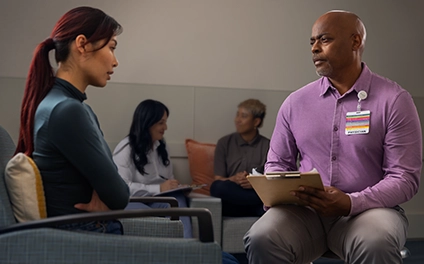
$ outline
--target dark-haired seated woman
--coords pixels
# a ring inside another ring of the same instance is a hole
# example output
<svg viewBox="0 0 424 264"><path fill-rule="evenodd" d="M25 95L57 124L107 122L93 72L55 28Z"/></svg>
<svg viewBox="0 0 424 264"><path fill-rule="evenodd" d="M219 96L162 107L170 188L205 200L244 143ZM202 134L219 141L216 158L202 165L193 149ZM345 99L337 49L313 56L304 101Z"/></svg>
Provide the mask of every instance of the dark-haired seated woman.
<svg viewBox="0 0 424 264"><path fill-rule="evenodd" d="M164 138L164 134L167 129L167 121L169 114L169 110L163 103L153 100L145 100L138 105L134 113L129 135L122 140L116 147L113 154L113 159L118 168L119 173L129 187L131 196L152 196L181 187L180 183L175 179ZM175 197L178 201L180 207L187 207L187 201L186 197L182 191L167 192L165 195ZM192 237L191 222L189 217L180 217L184 227L184 237L188 238ZM154 203L146 205L137 203L130 203L126 209L136 209L149 207L154 208L163 207L167 205L159 203Z"/></svg>

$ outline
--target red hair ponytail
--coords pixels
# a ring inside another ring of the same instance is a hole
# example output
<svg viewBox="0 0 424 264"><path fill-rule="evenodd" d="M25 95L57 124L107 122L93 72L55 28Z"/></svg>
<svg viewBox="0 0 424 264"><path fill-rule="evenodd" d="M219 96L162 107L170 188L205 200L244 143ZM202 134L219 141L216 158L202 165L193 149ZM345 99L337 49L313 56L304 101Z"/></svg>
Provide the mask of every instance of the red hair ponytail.
<svg viewBox="0 0 424 264"><path fill-rule="evenodd" d="M49 61L49 51L54 48L54 44L53 39L49 38L38 45L34 53L34 56L32 60L27 78L24 94L21 107L21 116L19 138L15 154L19 152L22 152L29 156L32 156L33 148L33 138L34 118L35 112L39 104L53 86L54 78L54 73Z"/></svg>
<svg viewBox="0 0 424 264"><path fill-rule="evenodd" d="M18 143L15 153L22 152L31 157L34 150L34 119L37 108L40 103L52 88L54 83L54 73L49 61L49 51L55 48L55 56L56 62L63 62L67 60L70 51L69 49L70 45L78 35L84 35L87 39L87 43L94 42L105 39L108 40L104 45L106 45L113 36L122 33L122 27L118 22L99 9L88 7L77 7L64 14L56 24L50 37L38 45L35 51L33 59L31 63L27 79L21 109L20 126Z"/></svg>

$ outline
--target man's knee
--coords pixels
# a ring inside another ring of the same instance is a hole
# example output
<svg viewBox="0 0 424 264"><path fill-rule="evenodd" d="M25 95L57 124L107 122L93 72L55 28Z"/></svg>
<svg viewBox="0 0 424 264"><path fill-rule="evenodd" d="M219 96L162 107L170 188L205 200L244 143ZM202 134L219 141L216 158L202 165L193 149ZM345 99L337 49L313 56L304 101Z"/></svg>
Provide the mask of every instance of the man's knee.
<svg viewBox="0 0 424 264"><path fill-rule="evenodd" d="M210 192L212 196L217 197L222 197L233 191L238 185L233 182L228 180L226 181L217 180L213 182L210 187Z"/></svg>
<svg viewBox="0 0 424 264"><path fill-rule="evenodd" d="M271 239L268 232L259 228L254 228L254 226L253 225L244 236L243 240L244 242L246 252L250 251L249 250L249 249L253 249L258 252L261 252L264 248L266 251L268 247L267 246Z"/></svg>
<svg viewBox="0 0 424 264"><path fill-rule="evenodd" d="M381 227L376 226L372 231L368 229L363 230L359 230L352 236L348 238L346 245L350 245L349 251L366 252L381 252L396 251L403 246L400 243L401 238L395 236L391 231Z"/></svg>
<svg viewBox="0 0 424 264"><path fill-rule="evenodd" d="M363 213L357 219L349 232L352 234L350 238L351 242L362 241L369 243L380 243L384 244L389 243L398 243L396 244L404 243L406 238L407 222L395 209L379 208L377 209L372 209Z"/></svg>
<svg viewBox="0 0 424 264"><path fill-rule="evenodd" d="M406 240L406 236L407 222L403 221L403 217L397 214L397 211L390 209L373 209L368 212L364 212L362 218L358 219L351 230L349 231L350 235L347 235L345 243L347 256L357 259L358 258L380 260L380 262L388 258L396 259L400 259L400 251Z"/></svg>
<svg viewBox="0 0 424 264"><path fill-rule="evenodd" d="M388 235L378 234L370 234L368 235L354 238L354 241L349 244L350 246L346 250L346 255L345 260L349 263L402 263L400 252L401 248L398 243L398 238L393 237Z"/></svg>
<svg viewBox="0 0 424 264"><path fill-rule="evenodd" d="M219 180L217 180L213 182L210 187L210 192L211 196L218 197L220 197L221 190L220 186L220 182L223 182Z"/></svg>
<svg viewBox="0 0 424 264"><path fill-rule="evenodd" d="M262 223L261 218L256 222L255 222L245 235L243 238L246 250L250 247L254 248L255 251L269 250L271 245L278 245L279 247L283 246L281 242L282 238L281 238L279 233L271 223L270 224Z"/></svg>

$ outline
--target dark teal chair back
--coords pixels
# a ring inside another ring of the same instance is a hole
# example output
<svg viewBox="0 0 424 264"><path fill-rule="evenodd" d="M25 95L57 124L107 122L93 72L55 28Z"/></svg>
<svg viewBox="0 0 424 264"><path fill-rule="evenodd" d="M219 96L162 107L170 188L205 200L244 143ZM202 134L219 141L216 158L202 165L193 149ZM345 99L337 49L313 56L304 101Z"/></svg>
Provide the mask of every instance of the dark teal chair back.
<svg viewBox="0 0 424 264"><path fill-rule="evenodd" d="M0 228L9 226L16 223L12 210L10 201L5 183L5 177L4 173L6 165L13 156L15 149L15 145L13 141L7 131L0 125Z"/></svg>

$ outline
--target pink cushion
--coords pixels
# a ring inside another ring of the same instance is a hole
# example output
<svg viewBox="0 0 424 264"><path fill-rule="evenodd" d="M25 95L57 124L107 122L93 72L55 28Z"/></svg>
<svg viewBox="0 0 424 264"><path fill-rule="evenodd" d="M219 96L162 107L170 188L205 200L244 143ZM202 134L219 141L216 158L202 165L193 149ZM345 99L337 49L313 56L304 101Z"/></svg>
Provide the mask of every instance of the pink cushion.
<svg viewBox="0 0 424 264"><path fill-rule="evenodd" d="M196 192L201 193L206 195L210 195L210 187L214 179L214 155L216 144L205 143L201 143L191 139L186 139L185 144L188 156L189 166L190 172L192 179L192 184L207 184L207 186L201 188L193 191Z"/></svg>

